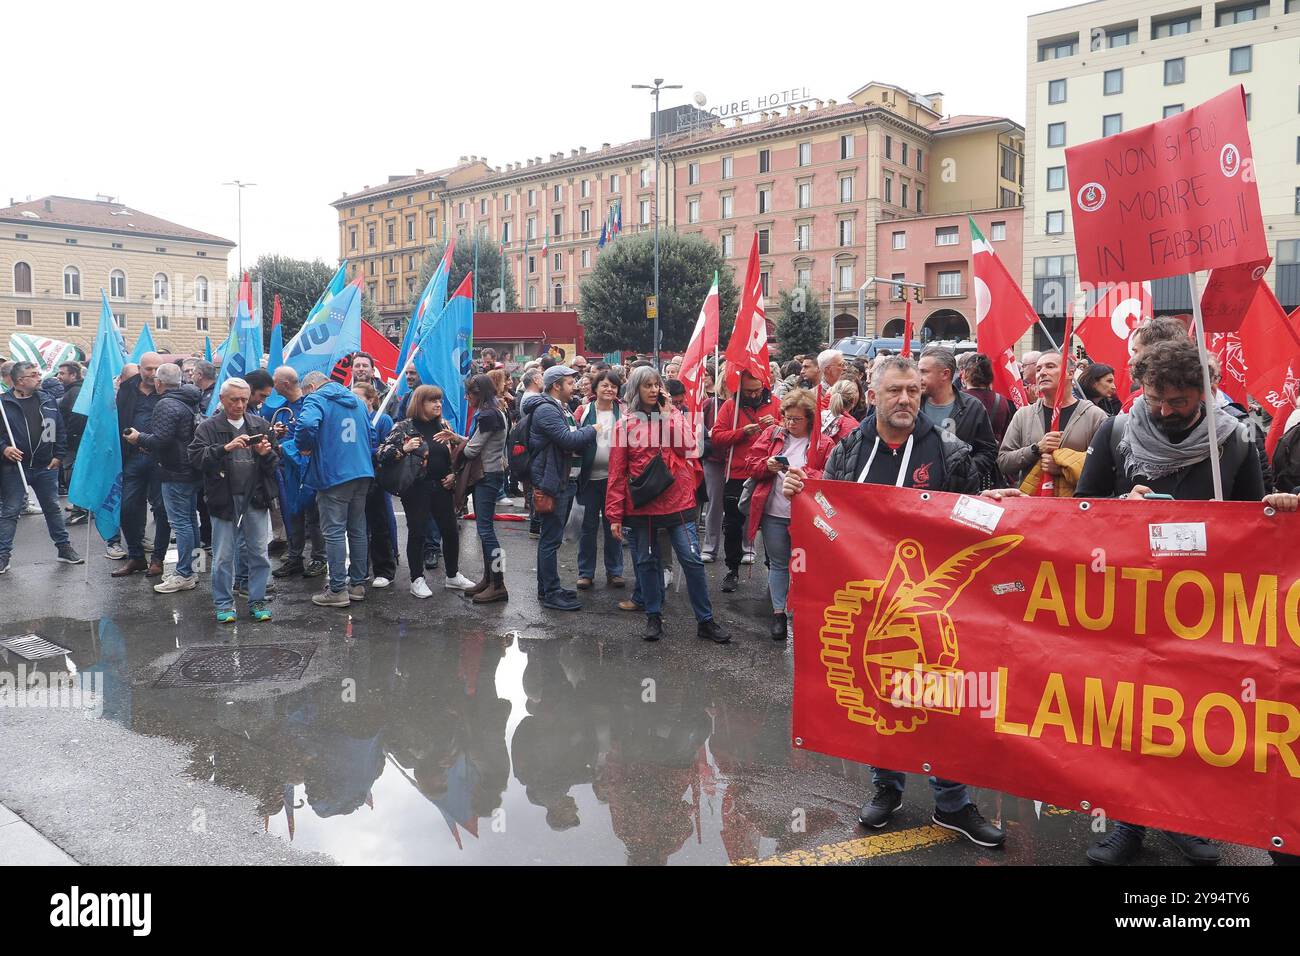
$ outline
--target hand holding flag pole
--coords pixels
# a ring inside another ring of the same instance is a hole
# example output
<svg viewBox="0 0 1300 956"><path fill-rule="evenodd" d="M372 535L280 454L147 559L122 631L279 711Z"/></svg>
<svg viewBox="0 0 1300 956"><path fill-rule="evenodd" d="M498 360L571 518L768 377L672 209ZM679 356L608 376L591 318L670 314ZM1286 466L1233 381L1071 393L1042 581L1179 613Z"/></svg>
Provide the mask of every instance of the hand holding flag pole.
<svg viewBox="0 0 1300 956"><path fill-rule="evenodd" d="M1073 333L1073 312L1067 314L1064 338L1064 346L1061 350L1061 370L1053 400L1050 432L1059 431L1061 407L1072 383L1070 374L1069 351ZM1038 497L1055 497L1054 479L1046 464L1040 461L1041 469Z"/></svg>

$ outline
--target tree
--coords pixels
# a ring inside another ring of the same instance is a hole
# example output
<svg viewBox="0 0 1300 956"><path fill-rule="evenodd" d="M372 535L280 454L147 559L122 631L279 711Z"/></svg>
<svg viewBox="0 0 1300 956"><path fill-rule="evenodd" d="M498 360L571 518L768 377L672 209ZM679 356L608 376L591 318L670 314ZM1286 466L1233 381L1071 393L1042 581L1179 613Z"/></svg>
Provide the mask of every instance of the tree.
<svg viewBox="0 0 1300 956"><path fill-rule="evenodd" d="M499 244L480 240L478 244L478 277L476 283L475 312L506 311L517 311L518 303L510 260L507 256L503 288L501 264L502 260ZM471 239L458 239L453 254L448 285L448 296L453 293L467 274L475 268L475 242ZM409 305L412 310L445 254L446 242L435 244L426 255L414 287L415 291Z"/></svg>
<svg viewBox="0 0 1300 956"><path fill-rule="evenodd" d="M598 254L594 270L581 284L581 319L588 349L595 351L632 350L651 353L653 321L646 318L646 297L653 293L653 239L649 232L617 239ZM732 268L726 265L717 246L697 236L660 232L660 292L658 304L662 351L680 351L686 347L716 271L719 275L720 313L720 348L724 349L740 301Z"/></svg>
<svg viewBox="0 0 1300 956"><path fill-rule="evenodd" d="M827 323L825 314L816 295L803 286L797 286L792 290L781 290L777 306L775 337L779 356L783 362L799 354L816 354L825 340L827 332Z"/></svg>
<svg viewBox="0 0 1300 956"><path fill-rule="evenodd" d="M283 333L286 344L300 328L307 315L329 283L338 268L320 260L308 261L273 255L262 255L250 271L250 279L255 283L261 280L266 301L262 303L265 324L269 334L273 296L277 294L281 297Z"/></svg>

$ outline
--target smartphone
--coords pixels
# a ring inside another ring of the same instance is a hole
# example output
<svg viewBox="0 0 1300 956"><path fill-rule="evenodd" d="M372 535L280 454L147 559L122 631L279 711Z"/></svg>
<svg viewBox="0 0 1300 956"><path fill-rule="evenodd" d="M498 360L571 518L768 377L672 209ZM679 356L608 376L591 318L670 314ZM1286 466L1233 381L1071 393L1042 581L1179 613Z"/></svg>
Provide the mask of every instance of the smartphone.
<svg viewBox="0 0 1300 956"><path fill-rule="evenodd" d="M1172 495L1153 492L1149 492L1144 495L1144 499L1149 500L1174 500Z"/></svg>
<svg viewBox="0 0 1300 956"><path fill-rule="evenodd" d="M787 456L774 456L774 460L781 466L782 471L788 471L790 467Z"/></svg>

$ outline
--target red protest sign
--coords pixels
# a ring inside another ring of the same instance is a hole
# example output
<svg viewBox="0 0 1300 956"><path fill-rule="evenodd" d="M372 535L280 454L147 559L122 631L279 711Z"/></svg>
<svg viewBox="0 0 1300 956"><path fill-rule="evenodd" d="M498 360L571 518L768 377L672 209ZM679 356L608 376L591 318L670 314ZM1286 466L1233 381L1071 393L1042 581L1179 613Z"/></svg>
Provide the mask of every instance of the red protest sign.
<svg viewBox="0 0 1300 956"><path fill-rule="evenodd" d="M1215 268L1211 273L1201 300L1201 311L1206 333L1235 331L1240 327L1255 296L1271 261L1271 256L1262 260Z"/></svg>
<svg viewBox="0 0 1300 956"><path fill-rule="evenodd" d="M1154 123L1066 150L1079 276L1084 281L1098 284L1174 276L1268 257L1244 105L1244 92L1240 85L1188 111Z"/></svg>
<svg viewBox="0 0 1300 956"><path fill-rule="evenodd" d="M1262 847L1300 847L1300 566L1293 547L1300 514L1266 515L1263 503L1097 500L1022 498L997 501L912 489L816 480L792 501L793 589L795 675L793 729L795 746L884 768L921 772L1070 807L1100 808L1109 818Z"/></svg>

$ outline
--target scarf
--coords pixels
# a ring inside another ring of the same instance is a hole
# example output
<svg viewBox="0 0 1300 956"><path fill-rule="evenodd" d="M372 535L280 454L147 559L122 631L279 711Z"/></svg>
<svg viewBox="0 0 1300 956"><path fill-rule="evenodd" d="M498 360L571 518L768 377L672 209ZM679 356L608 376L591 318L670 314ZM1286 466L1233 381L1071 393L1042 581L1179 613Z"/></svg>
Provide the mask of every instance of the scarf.
<svg viewBox="0 0 1300 956"><path fill-rule="evenodd" d="M1135 401L1129 414L1128 426L1119 445L1120 458L1127 476L1130 480L1138 476L1157 480L1205 461L1210 457L1208 416L1203 414L1200 420L1181 442L1173 443L1167 434L1156 426L1143 400L1139 399ZM1231 417L1221 412L1216 417L1218 443L1221 448L1238 427L1238 423Z"/></svg>

